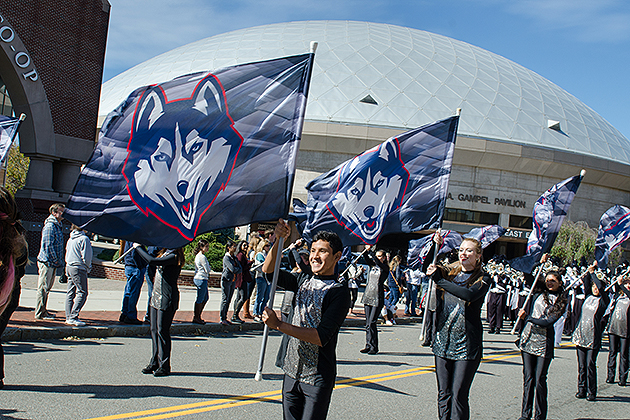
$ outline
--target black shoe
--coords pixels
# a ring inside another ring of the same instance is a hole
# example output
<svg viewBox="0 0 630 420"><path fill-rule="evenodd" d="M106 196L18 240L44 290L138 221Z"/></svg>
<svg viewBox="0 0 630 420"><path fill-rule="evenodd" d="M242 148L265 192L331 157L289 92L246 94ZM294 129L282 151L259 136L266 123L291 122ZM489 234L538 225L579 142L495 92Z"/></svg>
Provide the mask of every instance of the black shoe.
<svg viewBox="0 0 630 420"><path fill-rule="evenodd" d="M142 325L142 321L141 321L137 319L122 315L121 318L123 318L120 322L124 324L133 325Z"/></svg>
<svg viewBox="0 0 630 420"><path fill-rule="evenodd" d="M370 349L366 347L366 348L360 350L360 353L364 353L364 354L369 352L370 350Z"/></svg>
<svg viewBox="0 0 630 420"><path fill-rule="evenodd" d="M594 401L596 400L596 396L592 394L588 394L586 397L586 400L589 401Z"/></svg>
<svg viewBox="0 0 630 420"><path fill-rule="evenodd" d="M119 317L119 321L120 323L124 323L124 322L127 317L123 314L121 313Z"/></svg>
<svg viewBox="0 0 630 420"><path fill-rule="evenodd" d="M617 384L622 387L623 387L627 386L626 381L621 381Z"/></svg>
<svg viewBox="0 0 630 420"><path fill-rule="evenodd" d="M490 329L488 333L490 334L494 334L495 332L495 330L494 329Z"/></svg>
<svg viewBox="0 0 630 420"><path fill-rule="evenodd" d="M231 320L232 323L238 324L242 324L245 322L238 317L232 317Z"/></svg>
<svg viewBox="0 0 630 420"><path fill-rule="evenodd" d="M614 378L607 378L605 382L609 384L611 384L615 383Z"/></svg>
<svg viewBox="0 0 630 420"><path fill-rule="evenodd" d="M142 369L142 373L145 374L150 374L154 373L157 369L157 366L152 365L148 365L148 366Z"/></svg>
<svg viewBox="0 0 630 420"><path fill-rule="evenodd" d="M4 383L2 379L0 379L0 390L4 388Z"/></svg>
<svg viewBox="0 0 630 420"><path fill-rule="evenodd" d="M163 368L158 368L153 372L153 376L156 377L160 377L169 376L171 371Z"/></svg>
<svg viewBox="0 0 630 420"><path fill-rule="evenodd" d="M369 355L376 355L378 352L378 350L371 350L366 353Z"/></svg>
<svg viewBox="0 0 630 420"><path fill-rule="evenodd" d="M583 392L578 391L575 395L575 397L581 399L586 398L586 394Z"/></svg>
<svg viewBox="0 0 630 420"><path fill-rule="evenodd" d="M496 335L500 334L500 330L498 329L496 329L495 332L495 334L498 334Z"/></svg>

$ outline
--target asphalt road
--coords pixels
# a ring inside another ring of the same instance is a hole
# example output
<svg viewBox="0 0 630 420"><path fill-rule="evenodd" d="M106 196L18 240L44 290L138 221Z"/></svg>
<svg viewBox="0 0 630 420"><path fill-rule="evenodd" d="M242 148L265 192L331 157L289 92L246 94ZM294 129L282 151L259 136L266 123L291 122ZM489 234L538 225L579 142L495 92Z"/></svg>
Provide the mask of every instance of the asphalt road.
<svg viewBox="0 0 630 420"><path fill-rule="evenodd" d="M4 419L158 419L171 418L194 419L278 419L282 417L280 395L282 372L273 365L280 339L275 333L270 338L262 383L254 380L261 340L261 332L250 332L174 338L172 360L173 374L165 379L139 373L149 360L151 343L149 338L70 339L51 342L12 342L5 344L6 364L5 390L0 391L0 417ZM338 385L334 392L329 419L360 419L437 418L435 376L432 369L433 357L429 349L421 347L418 338L420 325L380 326L381 354L370 356L359 354L365 339L364 331L359 328L342 329L338 349ZM514 337L507 334L497 336L485 335L484 359L474 381L470 398L472 419L515 419L519 417L522 386L521 358L513 343ZM607 352L599 353L599 394L596 403L576 399L576 352L565 340L551 365L549 376L549 419L630 419L630 389L604 383Z"/></svg>

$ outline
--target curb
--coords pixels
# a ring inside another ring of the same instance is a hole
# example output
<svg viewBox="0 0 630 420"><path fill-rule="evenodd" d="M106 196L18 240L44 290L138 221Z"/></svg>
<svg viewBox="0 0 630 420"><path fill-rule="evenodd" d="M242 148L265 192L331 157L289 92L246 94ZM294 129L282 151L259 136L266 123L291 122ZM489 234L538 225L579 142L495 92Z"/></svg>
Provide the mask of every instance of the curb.
<svg viewBox="0 0 630 420"><path fill-rule="evenodd" d="M150 329L148 325L121 325L74 327L65 325L58 327L7 328L2 336L2 342L17 341L52 340L72 337L83 338L127 337L136 336L150 336ZM263 323L249 322L245 324L224 326L219 323L207 323L203 325L188 323L176 323L171 326L171 336L203 335L207 333L257 331L261 331L265 328ZM397 318L397 325L403 325L421 323L423 317ZM342 327L364 327L366 322L362 319L346 319Z"/></svg>

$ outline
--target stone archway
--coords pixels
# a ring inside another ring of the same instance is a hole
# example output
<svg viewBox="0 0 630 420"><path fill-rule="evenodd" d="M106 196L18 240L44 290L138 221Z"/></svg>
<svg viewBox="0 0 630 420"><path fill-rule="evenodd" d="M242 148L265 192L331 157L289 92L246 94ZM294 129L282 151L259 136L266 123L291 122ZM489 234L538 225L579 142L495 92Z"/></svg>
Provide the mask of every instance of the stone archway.
<svg viewBox="0 0 630 420"><path fill-rule="evenodd" d="M31 57L17 32L4 16L0 13L0 73L11 98L15 114L19 115L23 112L27 117L20 129L20 151L31 159L26 189L52 192L52 165L56 156L53 123L48 101L44 87Z"/></svg>

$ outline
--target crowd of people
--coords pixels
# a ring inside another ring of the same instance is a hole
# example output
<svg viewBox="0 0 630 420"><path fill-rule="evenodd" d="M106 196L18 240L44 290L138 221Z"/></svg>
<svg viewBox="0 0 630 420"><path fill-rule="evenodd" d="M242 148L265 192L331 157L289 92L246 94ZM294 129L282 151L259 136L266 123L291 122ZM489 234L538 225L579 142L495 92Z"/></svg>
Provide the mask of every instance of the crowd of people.
<svg viewBox="0 0 630 420"><path fill-rule="evenodd" d="M301 238L285 248L289 264L279 272L278 286L285 291L280 318L267 305L270 284L278 248L277 238L289 238L290 226L279 220L274 232L252 236L249 242L226 242L221 275L221 324L241 323L250 318L284 334L276 362L285 372L283 384L284 418L326 418L335 382L337 336L345 318L354 311L361 285L366 284L360 301L364 307L366 342L360 352L370 355L379 353L378 320L393 326L402 300L405 316L426 316L425 345L431 345L436 369L438 415L440 419L469 419L469 393L483 354L482 310L485 306L489 334L500 334L506 321L517 333L523 368L523 390L520 420L547 418L547 373L562 335L570 335L576 350L577 373L576 398L597 400L597 358L604 334L609 338L606 382L627 386L630 343L630 279L627 261L613 272L598 271L596 264L559 268L545 254L531 275L512 271L499 256L484 265L481 242L465 237L455 254L432 257L443 240L439 232L434 235L434 246L420 268L406 269L403 257L367 245L362 253L367 269L342 256L341 239L331 232L318 232L309 247ZM183 248L163 249L128 242L124 248L126 283L120 317L122 323L139 324L137 305L144 278L151 288L145 319L150 325L153 353L142 373L165 377L171 373L171 325L179 304L178 279L185 262ZM78 317L87 297L92 248L88 233L74 225L65 247L61 223L64 207L54 203L44 225L37 263L39 273L35 319L53 318L47 307L47 299L56 271L64 266L68 278L65 323L74 326L86 325ZM19 302L20 284L29 253L14 200L5 189L0 190L0 336ZM197 292L192 323L205 324L202 314L208 299L208 280L212 270L206 255L210 244L199 239L195 251L195 284ZM2 347L0 343L0 389L4 378ZM427 308L431 292L435 298L434 308ZM228 309L233 302L232 317L228 319Z"/></svg>

